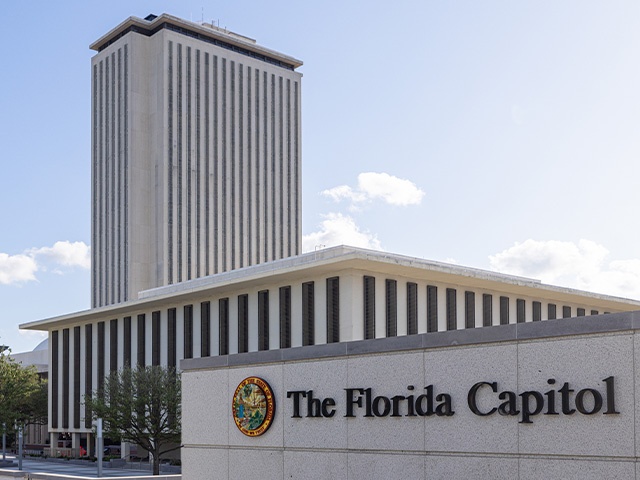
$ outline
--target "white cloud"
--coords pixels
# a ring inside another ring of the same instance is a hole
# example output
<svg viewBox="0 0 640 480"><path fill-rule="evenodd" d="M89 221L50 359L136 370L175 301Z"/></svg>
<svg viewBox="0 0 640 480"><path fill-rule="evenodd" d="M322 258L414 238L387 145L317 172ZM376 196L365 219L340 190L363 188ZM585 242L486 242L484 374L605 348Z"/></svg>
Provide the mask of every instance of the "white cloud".
<svg viewBox="0 0 640 480"><path fill-rule="evenodd" d="M313 251L317 246L328 247L343 245L380 250L381 246L375 235L371 234L367 231L361 231L350 216L346 216L340 213L330 213L325 215L319 231L303 236L303 252Z"/></svg>
<svg viewBox="0 0 640 480"><path fill-rule="evenodd" d="M20 254L10 255L0 252L0 284L19 284L36 280L36 271L45 271L53 266L55 272L65 272L58 267L72 268L77 267L85 269L90 268L90 247L83 242L58 241L51 247L31 248Z"/></svg>
<svg viewBox="0 0 640 480"><path fill-rule="evenodd" d="M35 274L37 267L36 261L31 257L25 254L9 255L5 253L0 253L0 283L6 285L14 283L21 283L36 279Z"/></svg>
<svg viewBox="0 0 640 480"><path fill-rule="evenodd" d="M488 258L492 268L500 272L537 278L547 283L572 287L607 294L640 299L640 259L618 260L608 261L609 251L603 246L592 241L582 239L578 243L558 241L537 241L529 239Z"/></svg>
<svg viewBox="0 0 640 480"><path fill-rule="evenodd" d="M425 193L412 182L409 180L403 179L384 173L366 172L358 175L358 186L356 190L347 185L338 186L321 192L322 194L330 197L335 201L339 201L345 199L351 201L354 205L375 199L381 199L389 204L398 206L419 205Z"/></svg>
<svg viewBox="0 0 640 480"><path fill-rule="evenodd" d="M30 254L41 261L56 263L62 266L73 267L77 266L86 269L90 269L90 247L83 242L58 241L51 247L45 247L29 250Z"/></svg>

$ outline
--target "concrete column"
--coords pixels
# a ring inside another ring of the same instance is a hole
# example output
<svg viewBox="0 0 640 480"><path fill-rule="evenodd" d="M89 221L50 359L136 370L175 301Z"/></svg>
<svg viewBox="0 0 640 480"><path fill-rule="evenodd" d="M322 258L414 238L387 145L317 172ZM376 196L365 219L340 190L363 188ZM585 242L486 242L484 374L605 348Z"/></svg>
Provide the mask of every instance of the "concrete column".
<svg viewBox="0 0 640 480"><path fill-rule="evenodd" d="M75 455L79 456L78 450L79 452L81 434L79 433L72 433L71 438L72 436L72 443L73 455Z"/></svg>
<svg viewBox="0 0 640 480"><path fill-rule="evenodd" d="M50 440L51 456L56 457L54 456L58 456L56 451L58 447L58 441L59 433L57 432L51 432L50 435Z"/></svg>
<svg viewBox="0 0 640 480"><path fill-rule="evenodd" d="M87 436L86 445L87 456L94 456L95 454L95 447L94 442L92 438L92 434L91 432L87 432Z"/></svg>
<svg viewBox="0 0 640 480"><path fill-rule="evenodd" d="M121 442L121 458L129 460L130 455L131 445L129 442Z"/></svg>

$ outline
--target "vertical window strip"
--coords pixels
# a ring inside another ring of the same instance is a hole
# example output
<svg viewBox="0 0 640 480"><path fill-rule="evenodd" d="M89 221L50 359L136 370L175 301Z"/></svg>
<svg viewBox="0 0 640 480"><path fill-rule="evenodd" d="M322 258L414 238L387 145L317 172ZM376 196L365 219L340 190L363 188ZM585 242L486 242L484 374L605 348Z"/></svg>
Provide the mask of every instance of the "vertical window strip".
<svg viewBox="0 0 640 480"><path fill-rule="evenodd" d="M280 348L291 348L291 286L286 286L284 287L280 287L279 292L280 330ZM302 319L303 327L303 342L305 337L304 330L305 332L305 306L303 305ZM304 290L305 288L303 284L303 304L304 302ZM259 301L259 307L261 311L263 307Z"/></svg>
<svg viewBox="0 0 640 480"><path fill-rule="evenodd" d="M192 84L191 80L192 76L191 67L191 47L187 45L186 50L186 125L186 185L186 231L186 279L189 280L192 278L192 223L192 190L194 190L192 174L192 131Z"/></svg>
<svg viewBox="0 0 640 480"><path fill-rule="evenodd" d="M493 325L493 300L491 294L483 294L483 326L487 327Z"/></svg>
<svg viewBox="0 0 640 480"><path fill-rule="evenodd" d="M229 298L221 298L219 301L219 355L229 355Z"/></svg>
<svg viewBox="0 0 640 480"><path fill-rule="evenodd" d="M173 225L174 205L173 192L174 188L173 169L173 155L174 149L173 126L173 42L169 41L168 46L168 67L167 74L168 92L167 96L168 122L168 161L167 166L168 188L168 204L167 209L168 217L167 224L168 234L167 238L168 242L167 255L168 255L167 270L168 284L174 283L173 276Z"/></svg>
<svg viewBox="0 0 640 480"><path fill-rule="evenodd" d="M63 358L62 362L63 382L63 389L62 398L63 402L62 413L62 428L67 429L69 428L70 389L70 342L69 336L71 332L66 327L63 331Z"/></svg>
<svg viewBox="0 0 640 480"><path fill-rule="evenodd" d="M119 47L117 61L117 86L118 98L117 103L118 107L117 126L117 170L117 194L116 198L117 204L117 256L116 269L117 273L116 277L117 293L117 301L119 304L122 300L122 288L123 284L121 279L123 279L122 248L123 239L122 234L122 182L123 178L122 171L123 164L122 153L122 126L123 128L122 116L122 49Z"/></svg>
<svg viewBox="0 0 640 480"><path fill-rule="evenodd" d="M269 350L269 290L263 290L258 292L258 350Z"/></svg>
<svg viewBox="0 0 640 480"><path fill-rule="evenodd" d="M536 321L540 321L542 320L541 311L541 302L537 301L532 302L533 319L532 319L535 323Z"/></svg>
<svg viewBox="0 0 640 480"><path fill-rule="evenodd" d="M58 428L59 388L59 330L55 330L51 332L51 393L51 418L50 422L53 429Z"/></svg>
<svg viewBox="0 0 640 480"><path fill-rule="evenodd" d="M371 339L375 338L375 277L371 276L364 276L364 339Z"/></svg>
<svg viewBox="0 0 640 480"><path fill-rule="evenodd" d="M236 173L236 131L237 127L236 122L236 110L235 103L236 83L235 62L230 60L230 114L231 118L230 123L230 165L231 169L230 182L230 186L231 190L230 195L230 216L231 236L230 240L231 250L231 264L230 269L233 270L236 268L236 243L238 239L236 235L236 222L238 219L236 212L237 203L236 192L236 183L239 181Z"/></svg>
<svg viewBox="0 0 640 480"><path fill-rule="evenodd" d="M287 237L287 255L288 257L292 256L292 243L291 232L293 231L292 212L292 187L291 183L292 177L292 171L291 164L292 160L291 149L291 80L287 78L286 85L286 104L287 119L286 123L287 133L286 131L287 145L286 159L287 165L287 193L286 197L287 201L287 219L286 226L288 234Z"/></svg>
<svg viewBox="0 0 640 480"><path fill-rule="evenodd" d="M385 281L385 297L386 329L386 337L390 337L397 336L397 280L387 279Z"/></svg>
<svg viewBox="0 0 640 480"><path fill-rule="evenodd" d="M91 399L93 390L93 351L92 324L87 324L84 329L85 331L85 383L84 396ZM91 428L92 424L92 413L90 409L85 408L85 428ZM53 396L57 396L57 392L56 394Z"/></svg>
<svg viewBox="0 0 640 480"><path fill-rule="evenodd" d="M438 332L438 315L437 292L437 287L429 285L427 288L427 332Z"/></svg>
<svg viewBox="0 0 640 480"><path fill-rule="evenodd" d="M526 319L526 314L525 307L526 309L525 300L523 299L517 299L516 301L516 305L517 323L525 323Z"/></svg>
<svg viewBox="0 0 640 480"><path fill-rule="evenodd" d="M105 370L105 323L106 322L102 321L97 324L98 328L98 332L97 345L98 349L97 356L97 382L98 394L101 398L103 395L104 384Z"/></svg>
<svg viewBox="0 0 640 480"><path fill-rule="evenodd" d="M99 63L99 105L98 152L98 172L99 178L98 207L98 211L96 220L99 224L97 235L99 239L99 271L98 276L99 280L98 299L98 304L101 306L106 303L106 297L104 293L106 283L105 252L106 249L102 235L105 230L104 193L106 180L104 154L104 123L103 116L104 108L103 101L104 93L103 88L104 84L103 73L103 61Z"/></svg>
<svg viewBox="0 0 640 480"><path fill-rule="evenodd" d="M196 51L195 83L196 91L196 98L195 102L196 106L196 178L195 186L196 196L196 240L195 244L196 252L196 278L200 278L201 274L201 188L202 184L201 173L203 169L200 152L201 148L201 100L200 92L201 88L200 79L200 51L198 48Z"/></svg>
<svg viewBox="0 0 640 480"><path fill-rule="evenodd" d="M116 223L115 208L116 194L116 160L117 154L115 146L115 131L116 127L115 106L115 73L116 69L115 64L115 51L111 56L111 105L110 109L111 117L111 126L110 130L111 138L111 180L110 195L111 199L110 212L111 220L110 225L111 231L110 240L111 238L110 249L110 283L109 287L111 292L111 303L115 303L115 295L119 280L117 276L115 265L116 248L115 243Z"/></svg>
<svg viewBox="0 0 640 480"><path fill-rule="evenodd" d="M213 149L214 153L213 158L213 184L214 188L213 197L213 246L213 273L219 273L219 203L220 185L221 181L219 174L218 166L220 161L219 150L219 126L218 122L219 90L220 84L218 76L218 57L213 55L213 71L212 78L213 100Z"/></svg>
<svg viewBox="0 0 640 480"><path fill-rule="evenodd" d="M554 304L549 303L548 306L548 319L551 320L555 319L557 318L556 305Z"/></svg>
<svg viewBox="0 0 640 480"><path fill-rule="evenodd" d="M278 206L279 210L279 255L277 258L284 258L284 232L285 228L284 219L284 187L283 185L284 173L283 169L284 165L284 153L283 102L283 78L281 75L278 80L278 105L279 113L278 117L279 149L279 202Z"/></svg>
<svg viewBox="0 0 640 480"><path fill-rule="evenodd" d="M276 252L276 189L277 191L275 166L276 158L276 138L277 134L276 129L276 121L275 117L276 113L276 95L275 86L276 82L274 73L271 76L271 161L270 165L271 185L271 214L270 218L271 222L271 260L277 259Z"/></svg>
<svg viewBox="0 0 640 480"><path fill-rule="evenodd" d="M296 244L295 245L294 255L300 254L300 210L299 212L300 198L299 186L300 180L300 170L299 149L299 101L298 82L294 82L294 123L295 143L294 152L295 156L294 163L295 168L294 185L295 191L294 195L295 201L295 210L294 219L295 221L294 236Z"/></svg>
<svg viewBox="0 0 640 480"><path fill-rule="evenodd" d="M146 318L145 314L138 314L137 319L137 367L146 367L146 347L145 343L146 337Z"/></svg>
<svg viewBox="0 0 640 480"><path fill-rule="evenodd" d="M177 48L177 142L177 221L177 282L183 281L183 244L182 240L183 232L183 223L182 219L183 209L183 154L182 150L183 128L183 91L182 82L183 78L182 55L182 45L178 43Z"/></svg>
<svg viewBox="0 0 640 480"><path fill-rule="evenodd" d="M407 282L406 286L407 294L407 334L410 335L417 334L418 332L417 322L418 314L418 299L417 284L413 282Z"/></svg>
<svg viewBox="0 0 640 480"><path fill-rule="evenodd" d="M167 363L168 367L176 367L177 363L176 346L177 348L176 331L177 327L176 323L176 308L169 308L168 311L167 334L167 350L168 354Z"/></svg>
<svg viewBox="0 0 640 480"><path fill-rule="evenodd" d="M327 335L327 343L336 343L340 341L340 300L339 277L332 277L326 279L326 295Z"/></svg>
<svg viewBox="0 0 640 480"><path fill-rule="evenodd" d="M124 343L123 348L123 365L129 367L131 366L131 355L132 351L131 346L131 318L131 316L124 317L123 325L124 329L123 336Z"/></svg>
<svg viewBox="0 0 640 480"><path fill-rule="evenodd" d="M314 282L306 282L302 284L302 337L303 335L302 342L303 346L311 345L315 345L315 310L314 287Z"/></svg>
<svg viewBox="0 0 640 480"><path fill-rule="evenodd" d="M73 339L74 343L73 356L73 366L74 378L73 383L74 387L73 394L73 407L74 411L73 420L73 428L79 429L81 425L80 410L81 397L80 386L80 373L81 341L80 337L81 333L81 326L75 326L73 332Z"/></svg>
<svg viewBox="0 0 640 480"><path fill-rule="evenodd" d="M129 300L128 286L129 276L129 246L128 223L128 204L129 170L128 147L128 46L126 43L124 46L124 301Z"/></svg>
<svg viewBox="0 0 640 480"><path fill-rule="evenodd" d="M183 338L184 342L184 358L193 358L193 305L185 305L184 308L184 318L183 322L184 332Z"/></svg>
<svg viewBox="0 0 640 480"><path fill-rule="evenodd" d="M570 318L571 316L571 307L569 306L563 306L562 311L563 309L563 318Z"/></svg>
<svg viewBox="0 0 640 480"><path fill-rule="evenodd" d="M221 211L222 215L221 224L222 264L222 271L227 271L227 246L228 242L227 235L227 180L227 151L226 147L227 139L227 88L226 59L222 57L222 89L221 93L222 105L222 117L221 122L222 133L221 156L221 168L222 172L220 180L222 188L221 197Z"/></svg>
<svg viewBox="0 0 640 480"><path fill-rule="evenodd" d="M92 292L92 308L98 307L98 298L97 293L99 286L97 273L99 270L97 251L101 248L97 237L99 213L97 205L99 191L99 185L98 180L101 179L98 173L98 151L97 113L98 109L97 100L97 65L94 64L92 70L92 170L91 174L92 178L92 206L91 239L93 247L91 250L92 259L91 270Z"/></svg>
<svg viewBox="0 0 640 480"><path fill-rule="evenodd" d="M269 205L268 200L269 185L268 170L268 129L269 127L267 114L268 108L267 71L263 72L263 117L264 121L263 134L263 206L263 226L264 230L263 239L264 252L263 259L265 262L269 260L268 250L269 246L269 239L268 228L269 222L268 209Z"/></svg>
<svg viewBox="0 0 640 480"><path fill-rule="evenodd" d="M500 323L501 325L505 325L509 324L509 298L505 296L501 296L500 299Z"/></svg>
<svg viewBox="0 0 640 480"><path fill-rule="evenodd" d="M152 366L156 366L160 365L160 359L161 337L161 315L160 311L153 311L152 314Z"/></svg>
<svg viewBox="0 0 640 480"><path fill-rule="evenodd" d="M238 353L245 353L249 351L248 344L248 294L243 294L238 296ZM260 339L260 334L265 332L259 332L259 337Z"/></svg>
<svg viewBox="0 0 640 480"><path fill-rule="evenodd" d="M210 72L209 71L209 53L205 51L204 56L204 134L205 138L204 143L204 212L205 228L204 226L205 240L204 250L205 256L205 275L211 275L210 264L210 240L211 236L210 223L210 130L209 83Z"/></svg>
<svg viewBox="0 0 640 480"><path fill-rule="evenodd" d="M104 252L105 260L103 265L105 277L104 301L107 305L110 301L110 256L112 251L110 248L110 208L109 210L111 192L110 163L109 132L110 127L109 120L109 57L107 56L104 62L105 67L104 74L104 97L103 114L104 130L103 137L104 159L104 182L105 190L103 211L104 219Z"/></svg>
<svg viewBox="0 0 640 480"><path fill-rule="evenodd" d="M238 224L239 228L238 241L239 250L238 255L240 268L245 266L244 259L245 252L244 243L246 241L244 229L244 224L247 218L244 211L244 188L245 184L244 161L244 111L243 86L243 64L239 63L238 66L238 134L238 176L237 180L238 186Z"/></svg>
<svg viewBox="0 0 640 480"><path fill-rule="evenodd" d="M263 244L261 221L262 215L260 189L265 187L263 182L260 182L260 160L261 156L260 143L260 105L259 70L255 69L254 79L255 85L255 144L255 173L254 177L255 182L256 222L256 263L261 263L262 254L260 246Z"/></svg>
<svg viewBox="0 0 640 480"><path fill-rule="evenodd" d="M118 371L118 322L117 318L110 321L110 372L112 373Z"/></svg>
<svg viewBox="0 0 640 480"><path fill-rule="evenodd" d="M465 291L465 328L475 328L475 293L471 291Z"/></svg>
<svg viewBox="0 0 640 480"><path fill-rule="evenodd" d="M247 200L248 210L247 214L248 220L247 224L248 228L247 235L247 253L248 265L254 265L252 248L253 238L253 224L255 220L255 216L253 212L253 168L252 131L252 70L249 65L247 68L247 106L246 110L247 114L247 150L248 154L247 161Z"/></svg>
<svg viewBox="0 0 640 480"><path fill-rule="evenodd" d="M451 288L446 288L446 308L447 330L457 330L457 293L455 289Z"/></svg>
<svg viewBox="0 0 640 480"><path fill-rule="evenodd" d="M209 357L211 354L211 331L210 308L210 301L201 302L201 357Z"/></svg>

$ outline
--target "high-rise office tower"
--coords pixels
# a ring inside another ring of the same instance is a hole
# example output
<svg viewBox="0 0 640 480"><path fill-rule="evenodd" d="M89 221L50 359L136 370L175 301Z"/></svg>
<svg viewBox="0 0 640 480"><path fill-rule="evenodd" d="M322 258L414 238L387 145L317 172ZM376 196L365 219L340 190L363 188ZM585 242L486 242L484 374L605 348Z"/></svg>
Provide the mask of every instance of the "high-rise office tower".
<svg viewBox="0 0 640 480"><path fill-rule="evenodd" d="M135 299L139 291L299 254L301 246L301 117L301 74L295 71L303 62L257 45L254 40L205 23L197 24L165 14L143 18L130 17L90 46L98 52L92 59L92 306L97 307Z"/></svg>

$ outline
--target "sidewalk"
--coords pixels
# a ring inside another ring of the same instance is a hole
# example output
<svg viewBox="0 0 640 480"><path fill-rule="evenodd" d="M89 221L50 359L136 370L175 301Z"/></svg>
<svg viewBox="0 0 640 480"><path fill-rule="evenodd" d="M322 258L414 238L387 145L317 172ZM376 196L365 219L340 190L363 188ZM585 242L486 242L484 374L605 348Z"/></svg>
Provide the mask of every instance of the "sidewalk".
<svg viewBox="0 0 640 480"><path fill-rule="evenodd" d="M52 478L97 478L97 465L89 466L52 462L29 460L24 459L22 472L27 473L39 473L54 474L57 476ZM179 480L182 477L178 474L174 475L161 474L158 476L152 476L150 472L146 471L109 468L103 468L103 473L101 478L130 478L142 480L140 477L152 478L158 480L167 478ZM18 473L17 464L16 467L0 469L0 479L5 478L4 473ZM7 460L18 462L15 456L7 455Z"/></svg>

